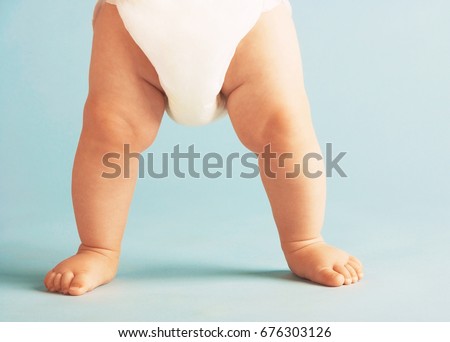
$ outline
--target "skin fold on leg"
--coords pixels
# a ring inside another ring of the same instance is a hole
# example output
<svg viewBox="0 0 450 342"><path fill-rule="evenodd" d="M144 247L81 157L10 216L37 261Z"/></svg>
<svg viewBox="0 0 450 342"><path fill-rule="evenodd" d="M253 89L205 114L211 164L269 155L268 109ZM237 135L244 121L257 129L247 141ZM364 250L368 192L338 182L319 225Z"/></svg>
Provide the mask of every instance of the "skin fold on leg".
<svg viewBox="0 0 450 342"><path fill-rule="evenodd" d="M102 4L95 21L89 81L89 93L84 112L82 130L74 162L72 182L72 193L74 210L81 244L76 254L60 263L46 274L44 283L49 291L73 295L80 295L112 280L117 271L121 242L137 177L137 159L130 160L130 176L126 179L123 173L118 177L109 179L102 176L103 173L112 173L103 163L103 156L108 153L117 153L121 157L113 162L122 165L124 145L128 143L131 152L141 152L151 145L157 133L165 107L165 100L156 72L151 64L126 31L115 6Z"/></svg>
<svg viewBox="0 0 450 342"><path fill-rule="evenodd" d="M322 154L313 128L308 100L304 86L301 56L294 24L287 8L282 5L269 12L263 14L257 24L240 43L227 73L222 92L227 98L229 115L238 137L247 148L258 154L261 178L269 199L279 234L282 248L289 266L296 275L327 286L336 286L355 283L363 277L362 265L358 259L341 250L325 243L321 235L325 209L326 181L323 162L311 159L307 166L310 173L323 172L320 177L309 177L301 172L298 176L290 178L287 173L293 173L296 164L301 164L304 156L311 153ZM270 144L270 151L276 154L277 158L268 158L263 149ZM290 153L289 158L280 159L281 153Z"/></svg>

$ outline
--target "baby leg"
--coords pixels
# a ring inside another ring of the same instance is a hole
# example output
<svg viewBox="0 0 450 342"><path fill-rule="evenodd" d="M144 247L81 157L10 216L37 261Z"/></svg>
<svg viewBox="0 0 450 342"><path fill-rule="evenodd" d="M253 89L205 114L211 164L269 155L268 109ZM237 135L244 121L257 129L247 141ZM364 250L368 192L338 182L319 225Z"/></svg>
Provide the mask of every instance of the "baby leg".
<svg viewBox="0 0 450 342"><path fill-rule="evenodd" d="M325 205L325 177L322 161L311 159L307 168L311 173L322 172L321 176L313 178L301 172L293 178L296 164L301 164L303 157L309 153L321 154L311 119L309 105L304 86L300 51L294 25L286 6L279 6L273 10L264 14L250 33L241 41L228 71L222 91L228 98L228 109L231 120L238 136L245 146L259 155L259 162L261 177L270 202L279 233L282 247L289 266L294 273L301 277L329 286L338 286L355 282L362 278L362 266L359 260L345 252L325 243L321 235ZM276 153L277 159L263 152L269 144L271 153ZM278 158L283 153L289 153L286 158Z"/></svg>
<svg viewBox="0 0 450 342"><path fill-rule="evenodd" d="M156 135L165 107L164 99L155 70L143 53L135 44L124 27L115 7L106 3L101 8L95 22L89 82L89 93L84 112L83 126L73 168L72 191L73 203L81 244L76 254L60 263L46 275L44 282L49 291L73 295L80 295L110 281L116 274L119 258L121 241L137 176L137 162L135 158L130 160L130 177L126 179L122 173L118 178L109 179L102 176L102 172L111 173L111 168L104 167L102 159L104 155L111 152L119 154L121 159L114 161L122 165L124 145L129 144L131 152L141 152L152 143Z"/></svg>

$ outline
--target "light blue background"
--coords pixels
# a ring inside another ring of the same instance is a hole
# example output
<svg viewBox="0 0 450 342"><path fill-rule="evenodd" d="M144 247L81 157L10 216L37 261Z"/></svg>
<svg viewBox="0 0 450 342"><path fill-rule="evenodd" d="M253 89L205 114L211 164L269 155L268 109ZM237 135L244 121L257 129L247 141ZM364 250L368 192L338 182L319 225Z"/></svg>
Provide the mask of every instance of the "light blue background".
<svg viewBox="0 0 450 342"><path fill-rule="evenodd" d="M81 112L87 92L87 76L92 31L90 24L93 2L85 1L0 1L0 320L7 321L240 321L446 321L450 320L449 227L450 20L450 3L444 0L340 1L293 0L292 4L303 53L305 76L320 143L333 142L335 150L348 152L342 164L350 178L329 179L328 207L324 232L327 239L360 257L366 265L366 278L359 284L338 289L330 289L299 280L290 275L278 245L276 230L260 180L224 179L153 180L149 178L139 181L124 242L121 269L115 282L83 297L73 298L45 293L42 283L43 276L53 265L76 250L77 238L70 197L71 166L81 125ZM193 143L200 152L247 152L240 145L227 118L203 128L184 128L165 118L153 152L168 152L178 142L184 148Z"/></svg>

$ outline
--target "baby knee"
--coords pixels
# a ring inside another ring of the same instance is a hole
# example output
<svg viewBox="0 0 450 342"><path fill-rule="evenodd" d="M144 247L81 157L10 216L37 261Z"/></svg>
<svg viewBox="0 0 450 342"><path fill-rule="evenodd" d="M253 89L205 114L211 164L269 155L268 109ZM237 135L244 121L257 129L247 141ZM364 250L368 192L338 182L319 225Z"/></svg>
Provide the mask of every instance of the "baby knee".
<svg viewBox="0 0 450 342"><path fill-rule="evenodd" d="M140 122L133 114L128 112L126 108L122 108L103 100L90 97L86 102L83 118L83 134L91 138L114 148L127 144L135 151L141 152L150 146L153 142L156 136L160 122Z"/></svg>
<svg viewBox="0 0 450 342"><path fill-rule="evenodd" d="M285 106L281 106L273 109L268 115L256 117L253 127L246 127L238 132L238 135L242 143L252 152L259 153L263 152L266 146L270 145L277 149L283 150L296 141L306 131L305 129L306 123L302 123L299 119L299 111L291 108L286 108Z"/></svg>

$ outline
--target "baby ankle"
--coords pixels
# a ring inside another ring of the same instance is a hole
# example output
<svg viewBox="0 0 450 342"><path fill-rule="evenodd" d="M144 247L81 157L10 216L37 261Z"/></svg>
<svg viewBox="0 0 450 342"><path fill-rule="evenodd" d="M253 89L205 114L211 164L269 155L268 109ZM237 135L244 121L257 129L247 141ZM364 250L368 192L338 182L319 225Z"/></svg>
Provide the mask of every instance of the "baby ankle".
<svg viewBox="0 0 450 342"><path fill-rule="evenodd" d="M324 241L323 237L319 235L320 236L312 238L299 240L285 241L281 241L281 243L282 249L285 255L288 255L296 252L302 249L311 245L319 243L323 243Z"/></svg>

